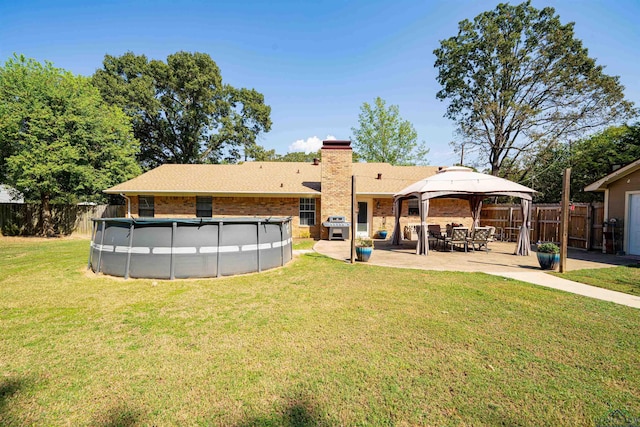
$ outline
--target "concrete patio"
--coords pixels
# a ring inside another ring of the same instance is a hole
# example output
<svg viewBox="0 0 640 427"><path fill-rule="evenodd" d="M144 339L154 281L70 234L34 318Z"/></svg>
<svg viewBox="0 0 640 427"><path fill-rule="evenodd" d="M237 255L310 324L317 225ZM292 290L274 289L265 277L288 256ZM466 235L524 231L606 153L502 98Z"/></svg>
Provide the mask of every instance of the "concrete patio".
<svg viewBox="0 0 640 427"><path fill-rule="evenodd" d="M480 272L510 278L585 296L628 306L640 309L640 297L574 282L548 274L540 269L535 251L531 251L530 256L517 256L513 254L516 244L512 242L494 242L490 244L490 251L471 251L466 253L462 250L447 251L439 250L430 250L427 256L415 255L416 242L405 241L399 246L392 245L389 240L376 240L374 253L367 264L390 267L445 271ZM569 249L567 260L567 270L593 269L640 263L640 256L620 256ZM350 261L350 240L334 241L320 240L314 246L314 251L338 260Z"/></svg>
<svg viewBox="0 0 640 427"><path fill-rule="evenodd" d="M536 253L532 250L529 256L518 256L514 255L516 244L512 242L493 242L489 245L490 251L470 251L466 253L462 250L430 250L427 256L415 255L416 241L403 241L400 246L393 246L389 240L376 240L374 253L369 261L370 264L383 266L445 271L483 272L488 273L506 272L541 271L537 259ZM638 261L639 257L631 257L611 255L570 249L568 253L567 270L574 270L609 267L619 265L627 265ZM315 251L335 259L344 260L350 259L350 240L338 241L319 240L314 246Z"/></svg>

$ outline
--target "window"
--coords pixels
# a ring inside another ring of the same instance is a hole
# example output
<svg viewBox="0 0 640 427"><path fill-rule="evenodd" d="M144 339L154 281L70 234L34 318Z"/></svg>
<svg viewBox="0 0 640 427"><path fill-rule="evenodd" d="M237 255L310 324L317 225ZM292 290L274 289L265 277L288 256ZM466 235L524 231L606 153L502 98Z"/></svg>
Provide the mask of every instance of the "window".
<svg viewBox="0 0 640 427"><path fill-rule="evenodd" d="M310 226L315 225L315 214L316 204L314 198L300 198L300 225L305 225Z"/></svg>
<svg viewBox="0 0 640 427"><path fill-rule="evenodd" d="M138 196L138 217L154 217L154 196Z"/></svg>
<svg viewBox="0 0 640 427"><path fill-rule="evenodd" d="M413 198L415 199L409 199L408 202L408 215L411 216L415 216L419 215L419 212L418 199Z"/></svg>
<svg viewBox="0 0 640 427"><path fill-rule="evenodd" d="M196 196L196 216L201 218L203 217L208 218L212 217L212 197L208 196Z"/></svg>

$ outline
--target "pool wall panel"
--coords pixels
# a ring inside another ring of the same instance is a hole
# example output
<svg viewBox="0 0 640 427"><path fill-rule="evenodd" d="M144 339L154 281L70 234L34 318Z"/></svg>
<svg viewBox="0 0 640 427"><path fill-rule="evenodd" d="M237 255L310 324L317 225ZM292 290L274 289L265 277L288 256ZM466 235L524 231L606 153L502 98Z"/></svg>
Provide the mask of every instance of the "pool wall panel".
<svg viewBox="0 0 640 427"><path fill-rule="evenodd" d="M226 276L261 271L285 265L292 257L291 218L235 218L186 220L182 219L138 219L106 218L94 220L94 231L91 244L89 264L93 271L121 277L170 279L178 278Z"/></svg>

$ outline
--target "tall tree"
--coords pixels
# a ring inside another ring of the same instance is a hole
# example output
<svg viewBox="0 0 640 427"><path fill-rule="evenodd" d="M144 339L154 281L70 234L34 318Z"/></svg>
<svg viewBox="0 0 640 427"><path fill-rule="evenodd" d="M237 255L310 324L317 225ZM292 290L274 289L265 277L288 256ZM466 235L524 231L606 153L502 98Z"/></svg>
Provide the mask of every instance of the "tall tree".
<svg viewBox="0 0 640 427"><path fill-rule="evenodd" d="M257 161L274 161L278 156L275 151L275 149L268 150L261 146L256 144L245 147L244 152L244 160L246 161L250 160Z"/></svg>
<svg viewBox="0 0 640 427"><path fill-rule="evenodd" d="M311 163L315 159L321 160L321 150L317 150L319 151L307 153L303 152L290 152L283 155L277 155L276 161L289 162L302 162Z"/></svg>
<svg viewBox="0 0 640 427"><path fill-rule="evenodd" d="M24 194L25 201L41 202L43 234L52 235L54 231L51 219L51 205L57 203L72 203L80 201L94 201L102 199L101 190L141 173L135 158L139 146L133 135L129 118L118 108L105 103L89 78L74 75L61 69L55 68L48 62L43 65L34 60L15 55L0 68L0 141L2 145L4 178L6 182Z"/></svg>
<svg viewBox="0 0 640 427"><path fill-rule="evenodd" d="M271 126L270 107L265 104L263 95L253 89L236 88L223 83L219 68L209 55L202 53L178 52L168 56L166 63L129 52L119 57L106 55L103 62L103 68L96 71L92 79L107 101L122 108L133 120L134 133L141 143L139 161L144 168L150 168L165 163L205 163L234 162L240 160L245 147L254 148L258 134L269 131Z"/></svg>
<svg viewBox="0 0 640 427"><path fill-rule="evenodd" d="M398 105L392 105L387 108L384 100L377 96L372 105L366 102L362 105L359 117L359 127L351 129L354 135L354 150L358 157L367 162L385 162L395 165L426 164L426 157L428 150L423 142L419 143L417 139L417 133L410 122L402 119L399 114L399 109Z"/></svg>
<svg viewBox="0 0 640 427"><path fill-rule="evenodd" d="M623 166L640 158L640 123L632 126L616 126L610 127L589 137L567 144L559 144L551 146L540 152L531 161L531 170L528 177L521 182L530 186L540 192L535 196L538 202L559 202L562 189L562 171L568 167L572 167L571 182L571 192L572 200L579 202L588 202L602 199L602 193L583 192L585 187L610 173L617 167ZM518 175L517 171L514 176Z"/></svg>
<svg viewBox="0 0 640 427"><path fill-rule="evenodd" d="M458 35L442 41L435 51L438 82L443 86L436 96L441 100L449 100L446 116L455 121L462 136L455 144L478 149L494 175L498 175L504 164L520 163L523 155L567 139L576 139L586 132L600 129L605 125L624 121L636 114L632 104L625 100L619 78L606 75L579 40L574 37L573 23L562 25L553 8L534 9L528 1L519 5L499 4L495 10L482 13L471 22L467 20L460 21Z"/></svg>

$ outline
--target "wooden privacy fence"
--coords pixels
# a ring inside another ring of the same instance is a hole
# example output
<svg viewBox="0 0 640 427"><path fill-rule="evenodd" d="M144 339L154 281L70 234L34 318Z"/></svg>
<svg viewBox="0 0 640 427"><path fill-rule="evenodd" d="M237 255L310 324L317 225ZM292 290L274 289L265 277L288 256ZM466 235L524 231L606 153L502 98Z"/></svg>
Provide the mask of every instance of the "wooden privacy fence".
<svg viewBox="0 0 640 427"><path fill-rule="evenodd" d="M569 216L568 246L588 250L602 248L603 235L604 207L603 203L572 203ZM482 207L480 219L482 225L495 227L500 237L505 240L514 241L517 237L522 221L521 206L517 204L487 204ZM560 203L557 204L533 204L531 210L531 241L560 242Z"/></svg>
<svg viewBox="0 0 640 427"><path fill-rule="evenodd" d="M52 205L52 219L56 233L64 235L76 234L85 235L91 235L92 229L92 223L91 218L118 217L125 217L126 207L117 205ZM0 206L0 229L4 235L35 235L41 228L41 207L37 204L3 203Z"/></svg>

